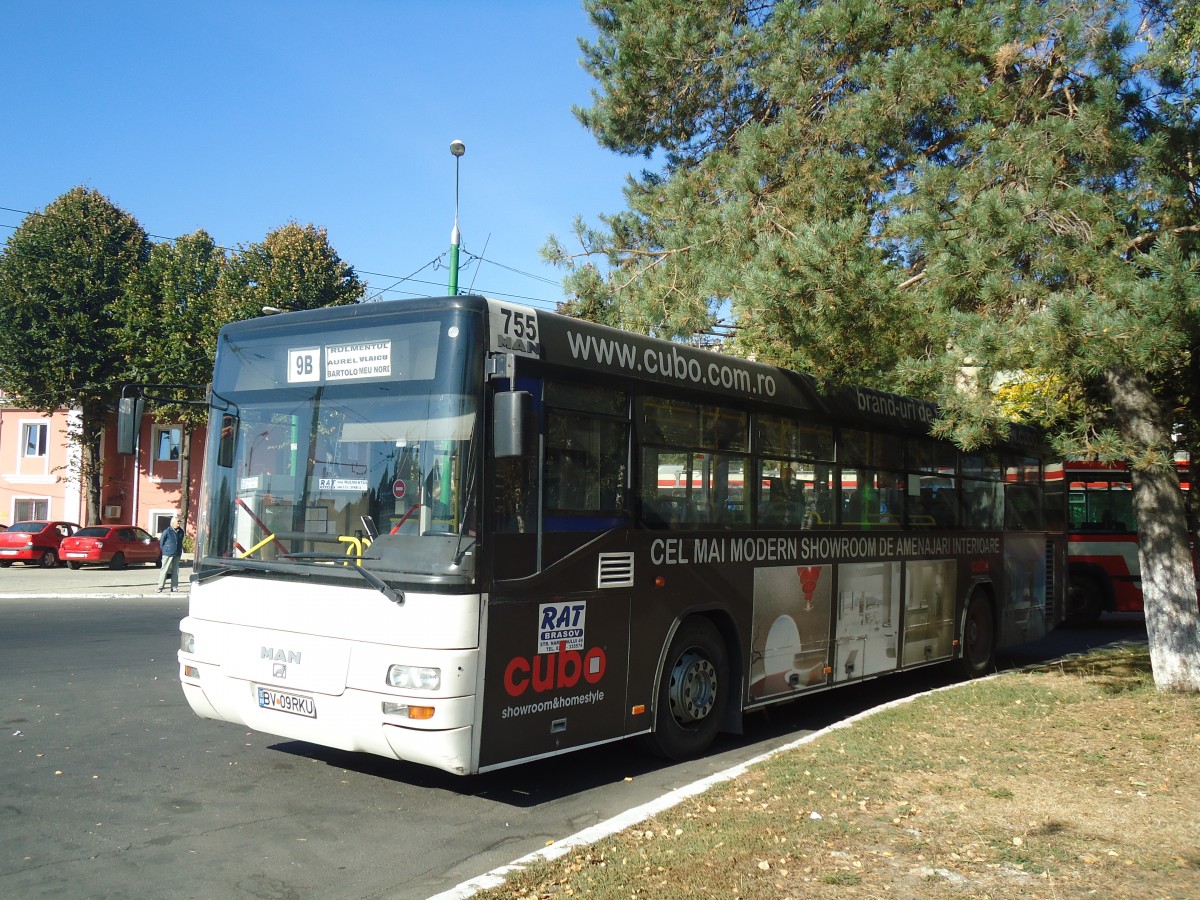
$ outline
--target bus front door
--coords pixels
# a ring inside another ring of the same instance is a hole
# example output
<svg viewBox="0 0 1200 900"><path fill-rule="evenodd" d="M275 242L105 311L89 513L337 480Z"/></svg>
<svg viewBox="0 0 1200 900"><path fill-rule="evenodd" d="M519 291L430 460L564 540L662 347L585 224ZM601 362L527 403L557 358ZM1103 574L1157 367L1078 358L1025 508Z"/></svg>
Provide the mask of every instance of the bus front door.
<svg viewBox="0 0 1200 900"><path fill-rule="evenodd" d="M486 769L514 761L536 758L621 737L625 721L629 634L630 596L626 591L600 590L549 599L493 599L488 608L486 631L486 655L479 768Z"/></svg>

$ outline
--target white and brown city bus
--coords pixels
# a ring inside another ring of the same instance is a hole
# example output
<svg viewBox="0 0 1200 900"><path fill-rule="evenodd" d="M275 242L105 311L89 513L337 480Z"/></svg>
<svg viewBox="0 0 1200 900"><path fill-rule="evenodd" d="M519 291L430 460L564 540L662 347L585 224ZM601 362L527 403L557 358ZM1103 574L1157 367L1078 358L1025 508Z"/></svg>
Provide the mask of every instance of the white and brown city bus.
<svg viewBox="0 0 1200 900"><path fill-rule="evenodd" d="M229 325L219 335L193 584L179 654L182 688L196 714L303 741L411 761L465 775L637 736L667 758L699 755L721 730L738 731L744 712L893 672L953 661L971 675L988 671L997 648L1037 638L1058 623L1065 580L1063 480L1034 433L1014 427L1006 442L967 454L929 435L936 407L908 398L853 387L825 394L805 375L500 301L464 296L358 305L266 317Z"/></svg>

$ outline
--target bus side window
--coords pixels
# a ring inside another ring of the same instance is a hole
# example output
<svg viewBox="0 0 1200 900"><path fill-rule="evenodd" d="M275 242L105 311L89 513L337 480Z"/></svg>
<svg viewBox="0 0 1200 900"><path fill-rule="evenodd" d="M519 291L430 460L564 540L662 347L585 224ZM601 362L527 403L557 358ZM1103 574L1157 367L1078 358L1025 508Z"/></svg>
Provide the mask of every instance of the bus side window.
<svg viewBox="0 0 1200 900"><path fill-rule="evenodd" d="M655 496L643 497L641 503L641 521L647 528L660 529L678 528L682 523L681 505L672 498L659 498Z"/></svg>
<svg viewBox="0 0 1200 900"><path fill-rule="evenodd" d="M760 462L758 520L763 526L775 528L801 528L805 519L805 506L804 489L796 474L796 463L764 460Z"/></svg>
<svg viewBox="0 0 1200 900"><path fill-rule="evenodd" d="M1003 470L998 455L991 450L961 455L961 496L963 517L962 524L965 528L997 530L1003 527L1005 519L1004 511Z"/></svg>
<svg viewBox="0 0 1200 900"><path fill-rule="evenodd" d="M643 450L641 456L641 475L638 493L638 508L636 512L639 523L644 527L652 529L665 529L679 526L679 522L672 496L680 477L682 466L673 465L658 452L649 448Z"/></svg>
<svg viewBox="0 0 1200 900"><path fill-rule="evenodd" d="M536 531L536 482L533 476L531 459L519 457L497 459L495 482L495 526L497 531L503 533L528 533Z"/></svg>
<svg viewBox="0 0 1200 900"><path fill-rule="evenodd" d="M1043 525L1043 508L1041 462L1038 458L1010 454L1005 457L1003 478L1005 501L1005 527L1011 530L1040 530Z"/></svg>
<svg viewBox="0 0 1200 900"><path fill-rule="evenodd" d="M963 479L962 484L963 516L963 524L966 528L993 530L1001 528L1004 518L1004 508L1002 487L998 482Z"/></svg>
<svg viewBox="0 0 1200 900"><path fill-rule="evenodd" d="M542 532L575 533L599 532L629 522L629 419L628 396L625 392L592 384L547 379L544 386L545 424L542 469ZM558 547L563 553L571 541Z"/></svg>
<svg viewBox="0 0 1200 900"><path fill-rule="evenodd" d="M654 448L644 448L641 455L641 478L639 494L639 521L644 527L654 529L675 529L683 526L687 515L687 454L660 451Z"/></svg>
<svg viewBox="0 0 1200 900"><path fill-rule="evenodd" d="M536 501L537 489L534 459L523 457L509 457L495 460L493 517L494 529L492 552L494 576L499 580L527 577L537 572L538 528Z"/></svg>
<svg viewBox="0 0 1200 900"><path fill-rule="evenodd" d="M942 486L935 490L932 505L933 515L938 528L959 528L959 515L958 492L956 488Z"/></svg>
<svg viewBox="0 0 1200 900"><path fill-rule="evenodd" d="M866 469L843 468L841 477L843 494L842 525L852 528L869 528L877 526L880 522L881 508L880 488L878 482L879 474Z"/></svg>
<svg viewBox="0 0 1200 900"><path fill-rule="evenodd" d="M625 483L626 425L621 422L550 410L547 415L547 435L544 470L545 506L549 511L621 512L625 505Z"/></svg>

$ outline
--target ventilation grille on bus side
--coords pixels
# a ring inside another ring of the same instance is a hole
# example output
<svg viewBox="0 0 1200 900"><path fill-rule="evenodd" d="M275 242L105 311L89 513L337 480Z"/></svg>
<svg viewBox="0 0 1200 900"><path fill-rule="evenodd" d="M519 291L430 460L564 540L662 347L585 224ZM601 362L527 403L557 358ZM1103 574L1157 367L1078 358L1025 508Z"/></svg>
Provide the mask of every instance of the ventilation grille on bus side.
<svg viewBox="0 0 1200 900"><path fill-rule="evenodd" d="M597 588L611 588L632 587L634 582L634 552L620 552L616 553L599 553L598 576Z"/></svg>
<svg viewBox="0 0 1200 900"><path fill-rule="evenodd" d="M1046 626L1052 628L1057 621L1055 605L1056 591L1055 566L1055 545L1053 541L1047 539L1045 554L1046 581L1045 604L1045 618Z"/></svg>

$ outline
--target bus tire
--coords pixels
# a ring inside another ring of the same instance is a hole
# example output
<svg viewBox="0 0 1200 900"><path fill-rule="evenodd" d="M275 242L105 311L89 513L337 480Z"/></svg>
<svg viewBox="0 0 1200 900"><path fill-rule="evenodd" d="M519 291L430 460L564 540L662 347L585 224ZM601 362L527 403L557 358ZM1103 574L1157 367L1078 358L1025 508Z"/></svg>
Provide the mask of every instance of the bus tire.
<svg viewBox="0 0 1200 900"><path fill-rule="evenodd" d="M1095 624L1101 615L1103 604L1101 586L1094 577L1084 574L1071 574L1067 591L1064 624L1073 627L1083 627Z"/></svg>
<svg viewBox="0 0 1200 900"><path fill-rule="evenodd" d="M707 750L718 732L730 684L728 655L723 638L713 623L706 618L694 616L683 622L672 639L665 658L656 697L653 730L646 738L645 745L650 752L667 759L680 760L695 757Z"/></svg>
<svg viewBox="0 0 1200 900"><path fill-rule="evenodd" d="M958 668L961 674L969 678L976 678L990 673L994 666L996 642L996 627L991 597L986 590L976 590L971 595L964 616Z"/></svg>

